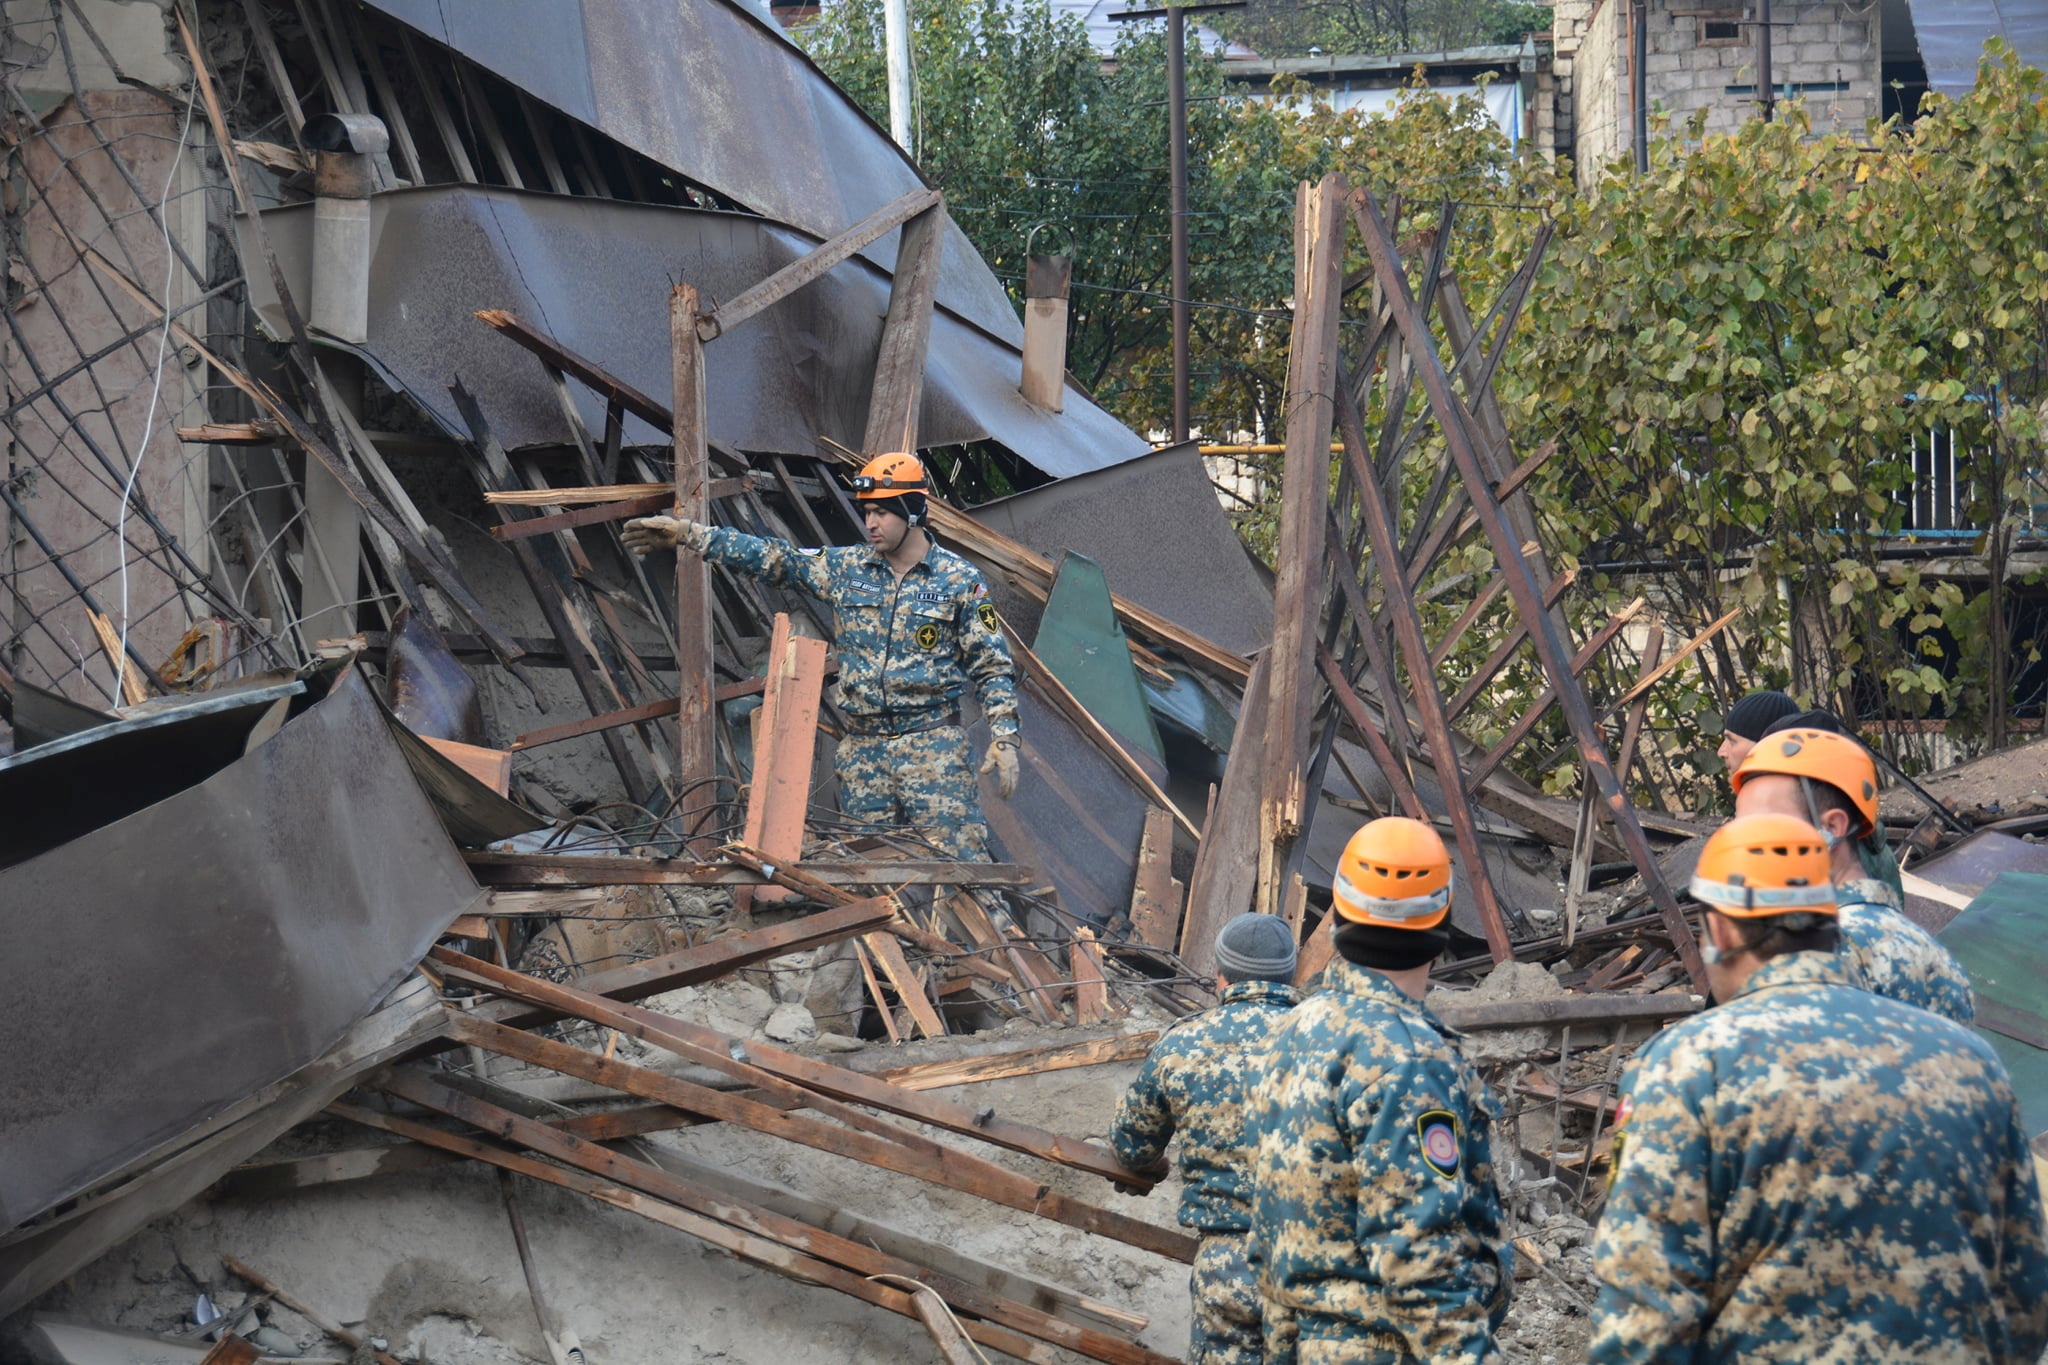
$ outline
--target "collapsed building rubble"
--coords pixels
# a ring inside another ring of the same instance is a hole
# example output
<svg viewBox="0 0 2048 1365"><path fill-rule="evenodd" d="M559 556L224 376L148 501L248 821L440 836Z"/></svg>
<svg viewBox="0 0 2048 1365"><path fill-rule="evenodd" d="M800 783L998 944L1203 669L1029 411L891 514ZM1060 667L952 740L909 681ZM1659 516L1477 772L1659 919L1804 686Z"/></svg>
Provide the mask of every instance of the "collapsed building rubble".
<svg viewBox="0 0 2048 1365"><path fill-rule="evenodd" d="M1523 1269L1540 1286L1523 1334L1566 1359L1589 1292L1584 1218L1598 1209L1622 1063L1650 1029L1700 1007L1697 950L1678 906L1689 824L1637 811L1624 796L1648 692L1710 638L1643 649L1639 677L1595 706L1587 678L1639 606L1573 644L1522 488L1548 452L1514 459L1490 385L1543 249L1474 320L1447 265L1448 205L1420 261L1404 257L1378 205L1334 181L1303 189L1289 451L1277 584L1244 555L1191 446L1153 452L1070 385L1057 412L1021 396L1021 329L999 285L913 167L772 28L737 2L546 6L508 26L479 4L246 0L165 10L165 48L131 72L81 5L54 0L39 61L14 69L8 395L6 721L0 902L37 976L0 1007L0 1311L62 1359L100 1358L47 1305L82 1306L111 1249L175 1244L173 1286L210 1296L179 1349L260 1331L271 1355L366 1345L384 1359L490 1359L451 1328L539 1360L623 1314L658 1340L664 1307L548 1302L526 1225L590 1248L585 1285L686 1241L795 1282L772 1303L819 1325L747 1326L748 1280L719 1269L685 1311L713 1358L879 1331L874 1359L978 1344L1021 1359L1165 1360L1186 1336L1177 1278L1193 1244L1095 1141L1120 1077L1172 1019L1206 1003L1215 929L1248 905L1288 917L1317 973L1334 850L1367 810L1439 821L1457 841L1459 952L1433 1001L1504 1099ZM831 806L833 623L810 599L703 566L626 555L614 528L666 508L814 548L859 537L839 471L850 451L933 451L935 532L987 575L1018 668L1025 779L1013 799L982 792L1001 860L967 865ZM512 1228L524 1291L487 1290L446 1247L366 1267L311 1287L233 1249L259 1209L368 1185ZM1593 778L1578 804L1543 796L1502 765L1555 708ZM1549 690L1489 749L1471 743L1459 719L1526 644ZM1501 571L1467 587L1449 633L1425 639L1416 594L1449 549L1485 543ZM1449 696L1436 667L1474 630L1500 644ZM1388 502L1407 461L1435 460L1421 507ZM166 1328L161 1294L120 1326ZM1319 472L1336 435L1344 455L1335 497ZM1173 535L1133 535L1139 513L1174 518ZM1593 866L1622 864L1634 879L1602 893ZM1339 348L1348 299L1369 343ZM1343 275L1353 225L1372 269Z"/></svg>

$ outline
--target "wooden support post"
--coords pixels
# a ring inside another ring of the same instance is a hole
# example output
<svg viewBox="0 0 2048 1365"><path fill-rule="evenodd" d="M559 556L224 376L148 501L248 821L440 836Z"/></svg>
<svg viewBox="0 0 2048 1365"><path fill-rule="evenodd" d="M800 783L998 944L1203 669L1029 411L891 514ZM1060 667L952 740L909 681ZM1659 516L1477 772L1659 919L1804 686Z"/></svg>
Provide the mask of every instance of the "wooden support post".
<svg viewBox="0 0 2048 1365"><path fill-rule="evenodd" d="M700 319L697 330L707 343L817 279L905 222L936 207L941 201L937 191L922 187L893 200L842 233L810 251ZM910 258L905 249L899 249L898 271Z"/></svg>
<svg viewBox="0 0 2048 1365"><path fill-rule="evenodd" d="M862 449L868 455L916 450L923 375L947 221L942 201L912 217L902 230L889 303L880 345Z"/></svg>
<svg viewBox="0 0 2048 1365"><path fill-rule="evenodd" d="M709 567L701 557L686 552L676 555L679 764L676 778L683 786L717 775L716 734L711 698L713 658ZM674 402L674 484L676 517L702 523L707 517L708 465L703 350L697 327L699 295L691 285L679 283L671 293L670 308Z"/></svg>
<svg viewBox="0 0 2048 1365"><path fill-rule="evenodd" d="M1258 809L1258 868L1252 908L1268 915L1281 912L1289 850L1307 823L1306 771L1315 691L1315 628L1324 592L1324 538L1329 506L1330 455L1346 228L1347 184L1333 173L1314 186L1304 183L1297 190L1295 318L1290 341L1287 417L1273 643L1268 655L1267 702Z"/></svg>
<svg viewBox="0 0 2048 1365"><path fill-rule="evenodd" d="M1130 915L1133 934L1146 945L1171 952L1176 944L1181 910L1181 885L1170 876L1173 826L1171 814L1159 806L1149 806L1138 855Z"/></svg>
<svg viewBox="0 0 2048 1365"><path fill-rule="evenodd" d="M892 1046L902 1043L902 1036L894 1018L894 1014L883 991L869 952L861 940L856 940L852 947L869 995L885 1032Z"/></svg>
<svg viewBox="0 0 2048 1365"><path fill-rule="evenodd" d="M823 640L792 636L788 614L779 613L774 617L765 690L744 819L744 842L780 865L800 860L824 678L826 650ZM762 888L742 887L735 892L735 906L743 913L753 904L780 902L791 895L785 888L771 885Z"/></svg>

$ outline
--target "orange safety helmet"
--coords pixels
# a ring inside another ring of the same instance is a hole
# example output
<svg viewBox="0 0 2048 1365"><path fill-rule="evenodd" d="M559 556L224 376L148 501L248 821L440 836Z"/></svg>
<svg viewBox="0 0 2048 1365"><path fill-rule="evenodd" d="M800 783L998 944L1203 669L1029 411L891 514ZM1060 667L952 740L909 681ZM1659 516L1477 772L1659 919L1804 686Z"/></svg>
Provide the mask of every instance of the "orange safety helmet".
<svg viewBox="0 0 2048 1365"><path fill-rule="evenodd" d="M920 461L910 454L896 452L882 454L867 462L852 481L857 500L893 499L905 493L930 494L931 486L926 470Z"/></svg>
<svg viewBox="0 0 2048 1365"><path fill-rule="evenodd" d="M1722 914L1735 918L1751 919L1798 912L1834 917L1839 913L1830 870L1830 851L1824 834L1806 821L1784 814L1764 814L1735 818L1713 834L1703 848L1689 887L1694 898Z"/></svg>
<svg viewBox="0 0 2048 1365"><path fill-rule="evenodd" d="M1366 823L1348 840L1337 867L1333 888L1333 908L1343 919L1356 923L1414 930L1434 929L1447 915L1451 899L1452 873L1449 855L1440 836L1429 824L1407 817L1386 817Z"/></svg>
<svg viewBox="0 0 2048 1365"><path fill-rule="evenodd" d="M1861 838L1875 830L1878 811L1876 766L1866 747L1847 735L1813 729L1790 729L1766 734L1731 776L1731 787L1738 795L1749 777L1766 774L1791 776L1832 786L1847 796L1860 818L1860 828L1851 829L1850 838Z"/></svg>

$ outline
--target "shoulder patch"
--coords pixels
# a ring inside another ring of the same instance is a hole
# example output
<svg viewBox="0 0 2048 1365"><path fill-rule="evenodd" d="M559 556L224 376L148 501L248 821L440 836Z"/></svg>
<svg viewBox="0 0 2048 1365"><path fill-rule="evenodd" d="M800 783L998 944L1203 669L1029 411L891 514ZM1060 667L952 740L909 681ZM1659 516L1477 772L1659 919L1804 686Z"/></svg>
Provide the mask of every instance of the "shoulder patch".
<svg viewBox="0 0 2048 1365"><path fill-rule="evenodd" d="M974 586L972 596L978 599L987 596L987 587L985 581L977 581Z"/></svg>
<svg viewBox="0 0 2048 1365"><path fill-rule="evenodd" d="M984 600L979 605L977 609L980 622L984 629L991 634L999 633L999 618L994 605Z"/></svg>
<svg viewBox="0 0 2048 1365"><path fill-rule="evenodd" d="M1418 1116L1416 1123L1421 1155L1425 1163L1440 1176L1449 1179L1457 1178L1461 1166L1462 1140L1461 1125L1456 1115L1444 1110L1432 1110Z"/></svg>

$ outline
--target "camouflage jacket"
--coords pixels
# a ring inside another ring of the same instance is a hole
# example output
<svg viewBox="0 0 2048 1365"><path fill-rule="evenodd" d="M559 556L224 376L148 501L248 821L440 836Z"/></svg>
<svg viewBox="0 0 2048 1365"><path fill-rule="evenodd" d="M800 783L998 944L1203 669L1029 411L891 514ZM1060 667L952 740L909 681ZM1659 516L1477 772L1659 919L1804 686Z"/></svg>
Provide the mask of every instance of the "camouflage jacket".
<svg viewBox="0 0 2048 1365"><path fill-rule="evenodd" d="M1975 1022L1974 996L1968 977L1949 950L1928 932L1904 916L1886 883L1873 878L1838 882L1840 952L1852 982L1880 995L1926 1009L1968 1026Z"/></svg>
<svg viewBox="0 0 2048 1365"><path fill-rule="evenodd" d="M965 559L935 543L900 581L871 546L837 546L811 550L722 527L713 529L703 558L776 586L804 591L832 605L837 615L836 641L839 671L835 700L857 731L872 734L904 733L941 722L956 708L962 688L970 682L995 737L1016 736L1018 728L1013 665L981 572Z"/></svg>
<svg viewBox="0 0 2048 1365"><path fill-rule="evenodd" d="M2039 1190L2011 1084L1990 1046L1946 1018L1853 987L1835 955L1795 953L1767 961L1728 1003L1667 1029L1640 1052L1626 1078L1613 1179L1594 1249L1600 1287L1590 1357L1594 1362L2035 1361L2048 1339L2048 1267Z"/></svg>
<svg viewBox="0 0 2048 1365"><path fill-rule="evenodd" d="M1275 1038L1253 1096L1253 1226L1264 1296L1294 1316L1304 1348L1313 1341L1350 1341L1423 1359L1465 1365L1488 1358L1512 1289L1512 1265L1492 1163L1493 1102L1442 1024L1385 977L1338 957L1326 969L1324 990L1291 1013Z"/></svg>
<svg viewBox="0 0 2048 1365"><path fill-rule="evenodd" d="M1135 1171L1158 1166L1174 1133L1179 1132L1182 1185L1178 1222L1206 1233L1246 1231L1250 1226L1249 1148L1246 1119L1247 1094L1262 1065L1268 1040L1301 998L1289 984L1247 980L1227 987L1219 1005L1176 1026L1154 1047L1116 1112L1109 1136L1119 1161Z"/></svg>

